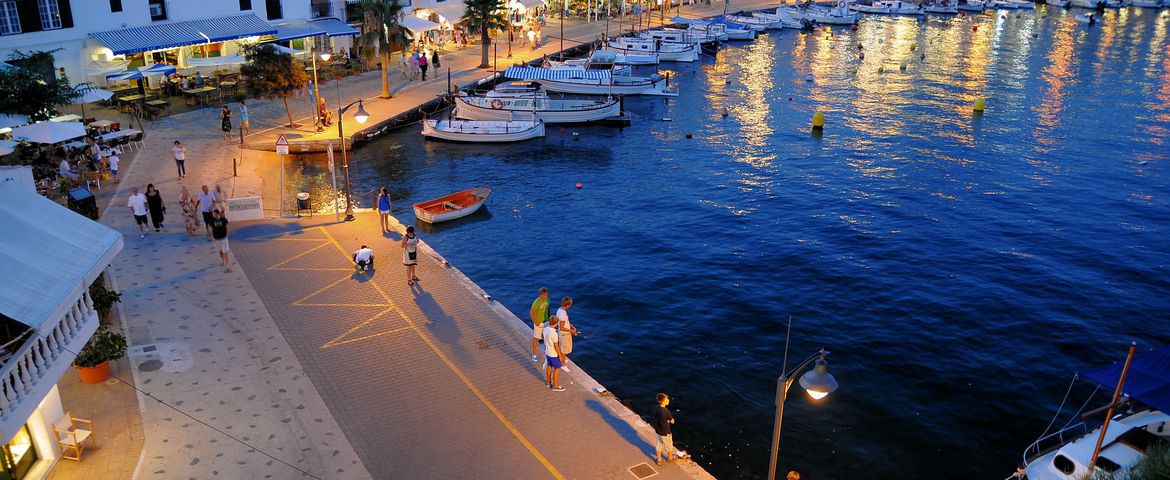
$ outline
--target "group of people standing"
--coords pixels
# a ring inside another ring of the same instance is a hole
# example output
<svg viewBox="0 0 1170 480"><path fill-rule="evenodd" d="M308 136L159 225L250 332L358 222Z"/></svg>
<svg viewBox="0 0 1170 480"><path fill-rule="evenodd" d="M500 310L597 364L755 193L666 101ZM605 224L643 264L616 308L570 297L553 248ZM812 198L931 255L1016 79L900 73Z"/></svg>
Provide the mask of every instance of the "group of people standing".
<svg viewBox="0 0 1170 480"><path fill-rule="evenodd" d="M434 67L434 71L438 72L441 65L438 50L432 50L428 61L428 52L425 50L416 50L409 56L403 56L401 76L408 81L418 80L421 73L421 81L427 80L427 72L430 67Z"/></svg>
<svg viewBox="0 0 1170 480"><path fill-rule="evenodd" d="M228 257L229 250L227 238L226 197L220 186L216 184L213 191L207 185L203 185L199 194L193 197L188 188L183 185L178 200L182 211L187 235L194 235L201 223L205 226L207 236L215 242L223 265L230 273L230 263ZM167 209L161 193L153 184L147 184L145 193L141 193L137 187L132 188L127 204L140 231L140 238L144 238L149 225L153 225L155 232L166 232L164 222Z"/></svg>
<svg viewBox="0 0 1170 480"><path fill-rule="evenodd" d="M539 342L544 341L546 385L555 392L560 392L566 390L559 382L559 371L570 371L567 362L567 355L573 351L572 337L578 333L577 329L571 323L567 312L572 306L572 298L567 296L562 298L555 315L549 315L548 288L541 287L537 298L533 301L529 314L533 327L532 354L530 359L534 362L538 360L537 347Z"/></svg>
<svg viewBox="0 0 1170 480"><path fill-rule="evenodd" d="M223 105L219 115L220 116L221 130L224 132L225 140L231 141L233 138L232 112L228 105ZM250 125L248 109L244 100L240 100L238 109L239 111L239 123L241 131L241 142L244 135L250 134Z"/></svg>

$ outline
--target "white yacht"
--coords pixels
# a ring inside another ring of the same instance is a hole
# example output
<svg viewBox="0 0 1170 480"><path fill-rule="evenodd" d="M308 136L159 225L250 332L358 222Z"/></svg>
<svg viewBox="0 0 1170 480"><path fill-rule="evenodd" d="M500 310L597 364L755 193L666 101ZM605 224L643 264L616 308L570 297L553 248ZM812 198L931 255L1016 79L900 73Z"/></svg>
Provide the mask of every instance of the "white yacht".
<svg viewBox="0 0 1170 480"><path fill-rule="evenodd" d="M700 48L698 43L681 43L667 42L655 39L635 37L617 37L608 41L607 46L614 51L623 54L654 54L662 61L694 62L699 59Z"/></svg>
<svg viewBox="0 0 1170 480"><path fill-rule="evenodd" d="M957 6L958 10L981 12L985 10L985 3L981 0L959 0Z"/></svg>
<svg viewBox="0 0 1170 480"><path fill-rule="evenodd" d="M454 114L456 118L471 120L498 121L531 120L534 115L537 120L547 123L578 123L593 122L620 116L621 112L620 102L613 98L571 99L550 99L544 91L536 90L527 97L519 96L497 96L493 95L471 96L462 92L455 98L456 105Z"/></svg>
<svg viewBox="0 0 1170 480"><path fill-rule="evenodd" d="M850 11L850 0L837 0L832 7L827 8L822 6L814 5L809 2L786 7L777 7L776 14L784 13L795 19L806 19L817 24L834 25L849 25L856 24L860 18L860 14Z"/></svg>

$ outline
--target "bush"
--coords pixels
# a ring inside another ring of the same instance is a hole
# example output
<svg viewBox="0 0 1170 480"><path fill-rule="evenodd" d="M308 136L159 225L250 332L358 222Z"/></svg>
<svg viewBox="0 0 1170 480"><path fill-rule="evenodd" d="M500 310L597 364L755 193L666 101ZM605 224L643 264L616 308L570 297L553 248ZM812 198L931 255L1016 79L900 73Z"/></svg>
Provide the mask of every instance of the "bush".
<svg viewBox="0 0 1170 480"><path fill-rule="evenodd" d="M1161 480L1170 479L1170 448L1165 444L1153 446L1147 450L1146 455L1131 471L1130 476L1130 480Z"/></svg>
<svg viewBox="0 0 1170 480"><path fill-rule="evenodd" d="M74 365L80 367L94 367L108 361L121 359L127 353L128 344L124 336L109 330L106 326L101 326L96 332L74 360Z"/></svg>
<svg viewBox="0 0 1170 480"><path fill-rule="evenodd" d="M120 303L120 293L107 288L104 272L89 286L89 291L95 310L97 311L100 322L105 323L106 319L111 311L115 303Z"/></svg>

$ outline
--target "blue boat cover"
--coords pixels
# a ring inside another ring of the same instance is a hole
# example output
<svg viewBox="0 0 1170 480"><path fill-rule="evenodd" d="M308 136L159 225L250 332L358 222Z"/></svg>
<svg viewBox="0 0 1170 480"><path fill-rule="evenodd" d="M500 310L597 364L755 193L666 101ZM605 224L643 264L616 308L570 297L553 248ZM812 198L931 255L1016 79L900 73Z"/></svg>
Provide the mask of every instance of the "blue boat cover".
<svg viewBox="0 0 1170 480"><path fill-rule="evenodd" d="M503 77L520 80L551 80L574 79L598 79L603 80L611 77L611 72L608 70L596 70L574 69L569 68L563 69L553 69L533 67L510 67L505 70Z"/></svg>
<svg viewBox="0 0 1170 480"><path fill-rule="evenodd" d="M1163 412L1170 413L1170 344L1149 351L1136 353L1131 363L1123 389L1123 394ZM1088 371L1083 376L1109 389L1115 389L1125 362L1118 362L1112 365Z"/></svg>
<svg viewBox="0 0 1170 480"><path fill-rule="evenodd" d="M112 50L115 55L129 54L147 51L171 49L191 45L211 43L261 35L276 34L276 29L253 14L239 15L198 20L163 23L91 33L98 41Z"/></svg>
<svg viewBox="0 0 1170 480"><path fill-rule="evenodd" d="M680 16L676 16L671 18L671 22L679 24L689 24L701 26L709 25L711 23L706 21L688 18Z"/></svg>
<svg viewBox="0 0 1170 480"><path fill-rule="evenodd" d="M344 36L356 36L360 34L358 30L342 21L336 18L329 17L311 21L310 24L324 31L329 37Z"/></svg>

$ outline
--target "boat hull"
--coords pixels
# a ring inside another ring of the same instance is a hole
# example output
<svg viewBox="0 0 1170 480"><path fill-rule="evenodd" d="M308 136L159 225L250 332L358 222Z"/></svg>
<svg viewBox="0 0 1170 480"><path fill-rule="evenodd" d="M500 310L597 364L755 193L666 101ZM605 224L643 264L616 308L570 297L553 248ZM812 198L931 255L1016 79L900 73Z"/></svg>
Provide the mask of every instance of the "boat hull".
<svg viewBox="0 0 1170 480"><path fill-rule="evenodd" d="M487 98L471 99L458 97L455 116L462 119L488 121L521 121L531 119L534 114L538 120L548 123L560 124L593 122L621 115L620 103L616 100L592 102L585 100L549 100L541 99L537 101L537 109L533 113L531 99L502 99L497 103L501 108L491 108L492 103L486 102Z"/></svg>
<svg viewBox="0 0 1170 480"><path fill-rule="evenodd" d="M697 44L681 44L665 42L671 47L666 49L656 48L655 42L640 42L632 43L620 39L608 42L609 49L627 55L656 55L660 61L693 62L698 61L700 49Z"/></svg>
<svg viewBox="0 0 1170 480"><path fill-rule="evenodd" d="M476 187L432 200L412 205L417 220L432 224L464 217L478 211L490 196L492 189L485 187Z"/></svg>
<svg viewBox="0 0 1170 480"><path fill-rule="evenodd" d="M545 136L544 122L517 121L493 122L458 120L423 120L422 135L428 138L467 143L499 143L516 142Z"/></svg>
<svg viewBox="0 0 1170 480"><path fill-rule="evenodd" d="M653 95L678 96L677 90L666 89L665 79L652 79L644 77L634 77L614 76L612 85L603 80L585 79L545 80L534 80L547 90L554 92L591 95Z"/></svg>

